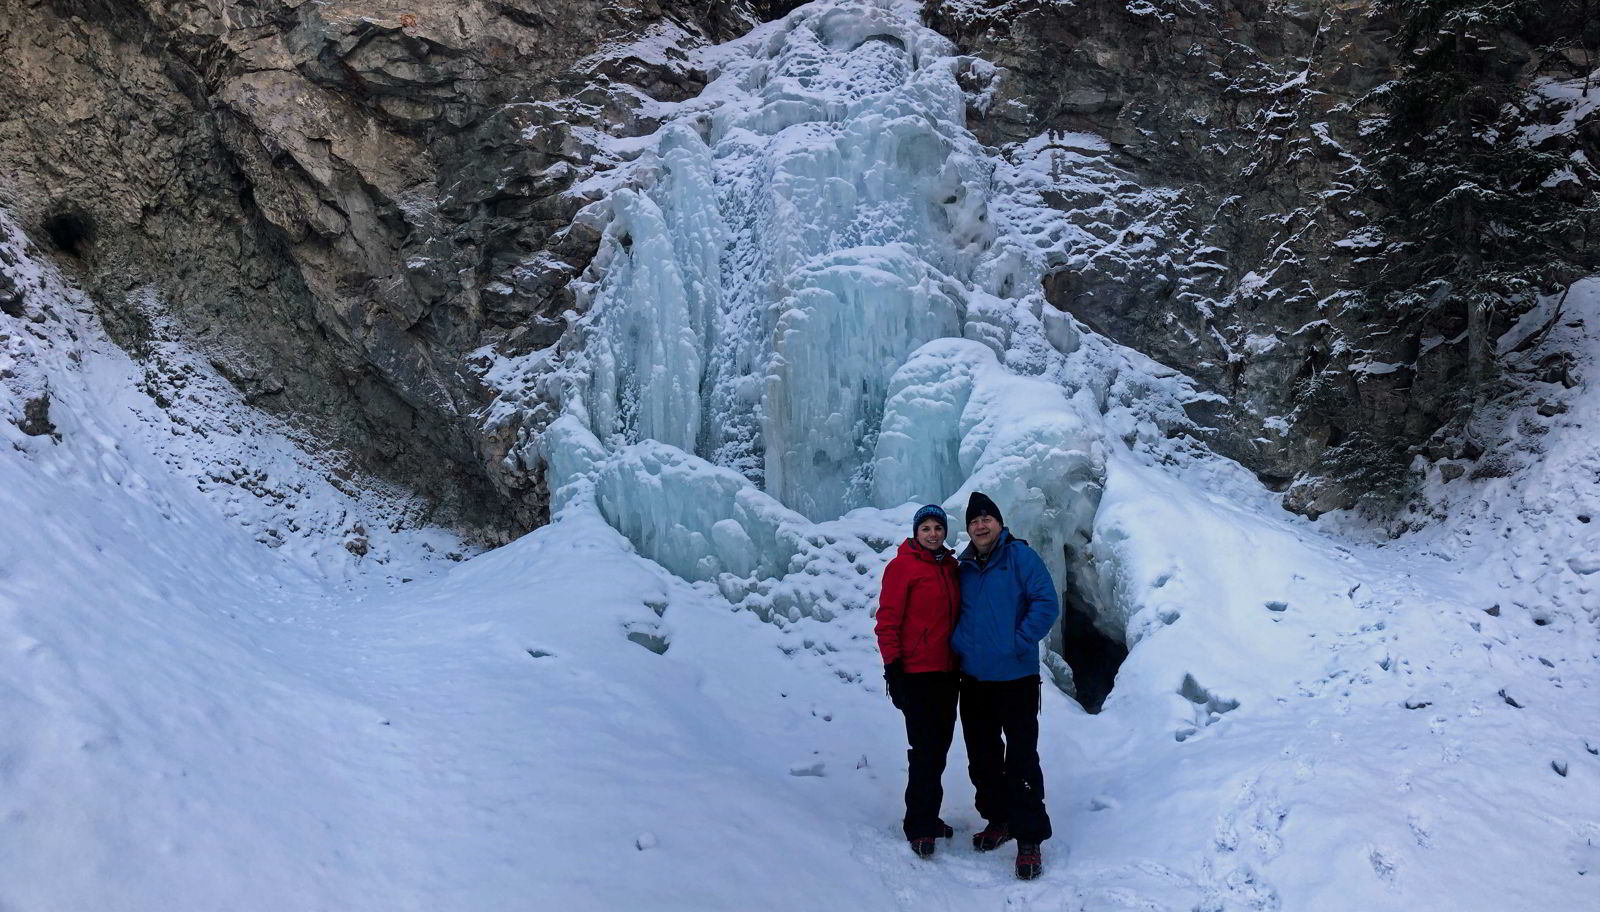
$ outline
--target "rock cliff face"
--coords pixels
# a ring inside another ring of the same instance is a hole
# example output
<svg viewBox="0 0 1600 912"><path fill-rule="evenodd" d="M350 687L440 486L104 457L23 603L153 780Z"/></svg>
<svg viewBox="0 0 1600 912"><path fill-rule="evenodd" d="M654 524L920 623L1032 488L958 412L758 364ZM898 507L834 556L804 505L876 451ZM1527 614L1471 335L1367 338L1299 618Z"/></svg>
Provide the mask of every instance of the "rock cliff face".
<svg viewBox="0 0 1600 912"><path fill-rule="evenodd" d="M300 417L310 431L341 446L359 465L416 487L439 503L438 519L495 540L537 524L546 509L539 479L503 463L510 426L487 433L474 415L487 398L472 376L471 353L485 345L529 349L557 335L566 282L586 265L596 237L568 223L582 201L562 194L577 178L609 165L584 138L596 131L627 135L653 130L644 104L695 93L705 78L686 65L685 48L741 34L772 10L742 1L484 0L441 2L258 0L222 4L181 0L0 0L0 204L14 211L35 239L47 239L107 311L102 315L124 345L137 352L144 322L130 292L154 286L216 364L256 402Z"/></svg>
<svg viewBox="0 0 1600 912"><path fill-rule="evenodd" d="M1406 57L1393 8L1366 0L1075 0L1071 2L928 0L927 19L966 50L1000 68L971 77L979 102L968 114L982 139L999 147L1043 134L1069 146L1075 133L1096 134L1109 140L1102 173L1092 181L1063 181L1056 203L1095 239L1047 281L1049 299L1091 327L1198 379L1214 396L1191 406L1212 445L1253 469L1268 484L1288 491L1286 506L1312 514L1352 504L1373 481L1338 464L1351 447L1387 447L1390 461L1420 451L1433 460L1474 455L1457 427L1426 443L1458 414L1467 361L1466 320L1450 313L1408 324L1361 306L1384 253L1377 225L1386 204L1374 193L1371 167L1388 101L1382 88L1398 76ZM1496 30L1489 64L1523 96L1517 118L1526 127L1561 121L1568 108L1540 106L1531 91L1541 80L1582 79L1596 67L1596 34L1573 3L1523 3L1530 13L1518 27ZM1589 115L1538 133L1544 148L1572 158L1571 195L1593 198L1600 152L1600 120ZM1516 314L1503 312L1489 332L1499 338ZM1598 248L1584 236L1590 263Z"/></svg>
<svg viewBox="0 0 1600 912"><path fill-rule="evenodd" d="M506 458L520 430L515 421L486 426L475 352L527 353L555 342L598 235L572 218L586 200L568 191L588 175L617 165L594 139L653 131L650 101L688 98L705 84L685 51L734 36L796 5L786 0L238 0L0 0L0 201L93 292L118 340L136 354L147 332L144 291L153 286L210 359L255 402L295 417L362 466L417 488L439 505L435 519L497 541L543 521L547 497L539 472ZM1374 0L926 0L926 19L978 58L966 69L974 130L998 150L1057 143L1097 155L1098 167L1061 177L1052 200L1089 238L1047 280L1049 300L1095 330L1194 376L1210 393L1190 409L1208 439L1311 514L1351 504L1368 481L1342 472L1334 457L1365 445L1421 452L1448 474L1475 455L1462 434L1435 435L1458 416L1468 328L1455 316L1401 325L1356 307L1376 268L1375 222L1385 210L1365 180L1385 85L1403 63L1394 20ZM1550 1L1530 23L1498 33L1497 64L1524 88L1593 71L1596 30L1557 15L1577 0ZM1592 196L1600 145L1600 115L1527 106L1526 124L1562 122L1538 140L1573 159L1570 194ZM1516 314L1499 314L1496 337Z"/></svg>

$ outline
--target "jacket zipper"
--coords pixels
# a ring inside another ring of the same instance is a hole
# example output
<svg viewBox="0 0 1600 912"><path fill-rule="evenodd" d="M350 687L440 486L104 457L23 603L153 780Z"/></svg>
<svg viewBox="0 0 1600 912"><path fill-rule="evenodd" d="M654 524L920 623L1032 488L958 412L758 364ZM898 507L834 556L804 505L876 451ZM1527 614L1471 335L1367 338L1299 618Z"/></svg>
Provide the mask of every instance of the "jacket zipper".
<svg viewBox="0 0 1600 912"><path fill-rule="evenodd" d="M908 656L920 654L927 642L931 629L931 625L924 625L921 631L916 646L906 651L904 655ZM935 563L935 569L936 575L944 576L941 570ZM941 581L942 588L948 590L948 583ZM948 617L948 607L947 609L947 619Z"/></svg>
<svg viewBox="0 0 1600 912"><path fill-rule="evenodd" d="M991 571L997 567L998 554L991 552L989 557L979 568L980 597L982 593L982 587L986 587L987 579ZM1004 634L1006 630L1003 613L997 613L997 616L991 619L997 628L997 633L1002 635L1002 640L995 645L1003 648L1005 644ZM1015 624L1014 618L1011 628L1014 640Z"/></svg>
<svg viewBox="0 0 1600 912"><path fill-rule="evenodd" d="M952 636L959 619L959 575L946 572L943 576L943 585L946 591L947 628ZM952 671L956 670L953 654L947 654L947 665Z"/></svg>

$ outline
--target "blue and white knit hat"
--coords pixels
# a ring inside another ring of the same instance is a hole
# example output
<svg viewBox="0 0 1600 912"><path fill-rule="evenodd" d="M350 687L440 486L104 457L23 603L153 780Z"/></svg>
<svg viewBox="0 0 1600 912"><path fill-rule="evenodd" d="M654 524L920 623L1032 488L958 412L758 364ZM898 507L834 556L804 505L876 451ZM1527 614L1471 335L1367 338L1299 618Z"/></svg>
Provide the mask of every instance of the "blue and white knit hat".
<svg viewBox="0 0 1600 912"><path fill-rule="evenodd" d="M933 518L948 531L949 526L947 514L942 507L936 504L929 504L920 508L915 514L912 525L912 532L914 537L917 529L925 519Z"/></svg>

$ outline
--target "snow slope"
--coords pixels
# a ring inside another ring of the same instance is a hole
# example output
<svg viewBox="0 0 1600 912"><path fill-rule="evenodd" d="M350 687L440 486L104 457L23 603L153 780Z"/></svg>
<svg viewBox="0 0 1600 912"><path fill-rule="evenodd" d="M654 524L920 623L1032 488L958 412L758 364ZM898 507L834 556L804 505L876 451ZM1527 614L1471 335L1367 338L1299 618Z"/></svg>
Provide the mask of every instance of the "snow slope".
<svg viewBox="0 0 1600 912"><path fill-rule="evenodd" d="M1287 514L1244 471L1166 437L1181 415L1184 381L1032 305L1030 276L1085 240L1054 236L1027 197L1075 152L1030 169L1037 148L985 165L962 132L955 60L898 6L816 3L721 50L720 78L643 150L603 218L610 240L587 312L560 351L495 368L508 404L557 388L567 409L540 445L559 484L554 524L480 556L407 515L404 496L369 484L330 485L328 463L239 399L160 318L153 352L136 361L109 344L80 296L4 222L4 268L27 288L23 315L0 314L0 781L0 910L998 909L1089 910L1600 909L1600 730L1597 715L1595 422L1600 422L1600 282L1579 283L1546 345L1582 352L1538 433L1534 451L1503 478L1461 478L1436 492L1449 518L1394 542L1374 542ZM1006 851L980 856L965 846L976 819L959 743L951 754L944 813L958 838L930 862L912 858L898 832L905 762L900 718L883 697L870 617L878 576L919 498L961 505L972 487L998 492L1010 520L1054 547L1132 650L1100 715L1046 687L1040 747L1055 830L1041 881L1015 883ZM773 174L808 183L789 197L799 206L831 193L876 201L861 213L730 217ZM892 336L889 309L864 329L843 305L934 307L961 321L913 343ZM784 463L810 421L856 415L847 446ZM797 366L841 344L868 346L871 361L815 382ZM715 238L781 237L752 261L724 262ZM53 434L26 435L30 402L48 390ZM909 186L950 212L893 209ZM868 149L863 172L826 158Z"/></svg>

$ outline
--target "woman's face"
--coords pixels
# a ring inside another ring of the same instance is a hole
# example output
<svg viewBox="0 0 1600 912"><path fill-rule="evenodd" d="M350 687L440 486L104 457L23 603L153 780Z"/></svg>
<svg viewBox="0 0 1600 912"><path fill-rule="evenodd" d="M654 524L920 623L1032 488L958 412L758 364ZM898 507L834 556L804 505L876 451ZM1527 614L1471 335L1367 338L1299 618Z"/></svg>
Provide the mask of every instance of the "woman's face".
<svg viewBox="0 0 1600 912"><path fill-rule="evenodd" d="M942 547L946 537L946 528L932 517L924 520L917 526L915 531L916 539L919 544L930 551L935 551Z"/></svg>

